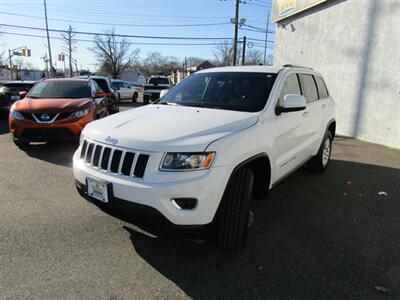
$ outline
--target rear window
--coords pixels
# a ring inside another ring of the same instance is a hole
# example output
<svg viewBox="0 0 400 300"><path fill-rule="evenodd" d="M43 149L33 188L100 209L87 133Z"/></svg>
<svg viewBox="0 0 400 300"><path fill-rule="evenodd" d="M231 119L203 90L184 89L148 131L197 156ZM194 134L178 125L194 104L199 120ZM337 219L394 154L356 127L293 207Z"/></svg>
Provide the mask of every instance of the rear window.
<svg viewBox="0 0 400 300"><path fill-rule="evenodd" d="M169 82L168 78L150 78L149 81L150 84L158 85L159 84L169 84Z"/></svg>
<svg viewBox="0 0 400 300"><path fill-rule="evenodd" d="M308 74L300 74L301 85L303 93L308 103L318 100L318 93L316 85L313 76Z"/></svg>
<svg viewBox="0 0 400 300"><path fill-rule="evenodd" d="M325 98L329 96L329 94L327 90L326 86L322 78L317 76L316 75L315 80L317 84L319 94L319 98L321 99Z"/></svg>
<svg viewBox="0 0 400 300"><path fill-rule="evenodd" d="M112 92L109 89L107 82L105 79L95 78L92 79L98 84L102 91L107 93Z"/></svg>
<svg viewBox="0 0 400 300"><path fill-rule="evenodd" d="M8 83L10 84L5 83L7 84L3 84L3 89L7 92L20 92L24 91L29 92L30 89L32 88L33 84L14 84Z"/></svg>
<svg viewBox="0 0 400 300"><path fill-rule="evenodd" d="M83 98L87 98L91 97L91 90L88 82L72 81L43 81L39 83L30 91L29 96L31 98L67 98L74 99Z"/></svg>

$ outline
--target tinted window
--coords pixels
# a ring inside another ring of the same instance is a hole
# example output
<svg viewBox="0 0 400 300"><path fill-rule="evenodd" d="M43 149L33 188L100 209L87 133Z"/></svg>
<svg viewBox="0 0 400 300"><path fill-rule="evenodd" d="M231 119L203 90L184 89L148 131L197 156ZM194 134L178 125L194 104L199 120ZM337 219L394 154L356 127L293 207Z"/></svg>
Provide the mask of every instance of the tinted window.
<svg viewBox="0 0 400 300"><path fill-rule="evenodd" d="M91 95L91 90L88 82L82 81L42 81L35 86L30 92L28 97L35 98L70 98L74 99L81 98L89 98Z"/></svg>
<svg viewBox="0 0 400 300"><path fill-rule="evenodd" d="M112 82L113 88L116 89L120 88L122 84L121 82Z"/></svg>
<svg viewBox="0 0 400 300"><path fill-rule="evenodd" d="M320 99L325 98L329 96L326 86L322 78L316 76L315 79L318 88L319 96Z"/></svg>
<svg viewBox="0 0 400 300"><path fill-rule="evenodd" d="M2 85L5 87L3 89L7 92L20 92L24 91L29 92L30 89L32 88L33 84L25 84L7 83Z"/></svg>
<svg viewBox="0 0 400 300"><path fill-rule="evenodd" d="M168 78L150 78L149 81L150 84L156 84L154 85L163 84L169 84L169 82Z"/></svg>
<svg viewBox="0 0 400 300"><path fill-rule="evenodd" d="M105 79L95 78L93 78L100 87L102 91L107 93L110 92L107 82Z"/></svg>
<svg viewBox="0 0 400 300"><path fill-rule="evenodd" d="M161 103L175 103L181 105L214 108L252 112L260 111L264 108L276 78L276 74L262 73L232 72L215 72L210 73L202 73L192 75L175 87L161 99Z"/></svg>
<svg viewBox="0 0 400 300"><path fill-rule="evenodd" d="M318 100L318 94L316 85L313 76L308 74L301 74L300 77L301 81L301 85L303 93L307 101L307 103L312 102Z"/></svg>
<svg viewBox="0 0 400 300"><path fill-rule="evenodd" d="M298 78L296 74L292 74L287 77L282 88L279 98L279 104L282 105L283 99L285 95L290 94L296 94L301 95L301 92L299 83Z"/></svg>

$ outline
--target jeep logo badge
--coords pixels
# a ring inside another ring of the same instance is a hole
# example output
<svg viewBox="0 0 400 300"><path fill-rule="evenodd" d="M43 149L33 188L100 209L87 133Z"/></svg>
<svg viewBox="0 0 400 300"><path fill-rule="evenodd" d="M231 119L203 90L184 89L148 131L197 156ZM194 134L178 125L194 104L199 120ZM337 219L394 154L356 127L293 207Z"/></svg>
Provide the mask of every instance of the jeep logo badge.
<svg viewBox="0 0 400 300"><path fill-rule="evenodd" d="M42 114L40 118L41 118L42 121L48 121L50 118L51 117L47 114Z"/></svg>
<svg viewBox="0 0 400 300"><path fill-rule="evenodd" d="M116 145L118 143L118 139L113 138L109 136L105 139L106 142L112 144L112 145Z"/></svg>

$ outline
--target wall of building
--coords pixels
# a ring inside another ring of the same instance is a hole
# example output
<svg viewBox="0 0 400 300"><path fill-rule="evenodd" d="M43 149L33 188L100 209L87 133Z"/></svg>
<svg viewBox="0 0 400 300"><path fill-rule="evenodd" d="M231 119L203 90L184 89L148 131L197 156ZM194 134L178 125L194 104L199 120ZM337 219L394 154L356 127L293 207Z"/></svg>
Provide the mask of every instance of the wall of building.
<svg viewBox="0 0 400 300"><path fill-rule="evenodd" d="M400 149L400 0L333 0L302 13L279 22L276 31L276 42L274 64L279 66L288 63L312 67L321 72L324 76L331 94L336 101L337 132L346 135Z"/></svg>

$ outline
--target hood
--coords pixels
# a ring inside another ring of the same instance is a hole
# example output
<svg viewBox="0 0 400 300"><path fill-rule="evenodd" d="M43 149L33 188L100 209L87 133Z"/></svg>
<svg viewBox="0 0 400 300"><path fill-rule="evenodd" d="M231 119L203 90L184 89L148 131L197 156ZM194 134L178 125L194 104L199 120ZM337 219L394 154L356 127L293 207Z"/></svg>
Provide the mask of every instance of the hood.
<svg viewBox="0 0 400 300"><path fill-rule="evenodd" d="M258 121L258 114L245 112L180 106L164 105L148 105L143 107L130 110L110 116L106 118L92 122L85 127L83 134L86 137L103 143L114 142L117 146L144 151L165 152L171 151L175 152L180 151L203 151L212 142L225 136L252 126Z"/></svg>
<svg viewBox="0 0 400 300"><path fill-rule="evenodd" d="M82 108L89 103L93 101L93 100L89 98L69 99L64 99L60 98L54 99L50 98L34 99L28 97L16 102L15 103L15 109L19 111L25 111L42 113L51 113L66 112L70 112L78 110Z"/></svg>

